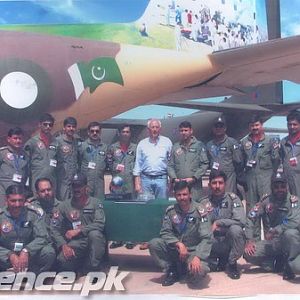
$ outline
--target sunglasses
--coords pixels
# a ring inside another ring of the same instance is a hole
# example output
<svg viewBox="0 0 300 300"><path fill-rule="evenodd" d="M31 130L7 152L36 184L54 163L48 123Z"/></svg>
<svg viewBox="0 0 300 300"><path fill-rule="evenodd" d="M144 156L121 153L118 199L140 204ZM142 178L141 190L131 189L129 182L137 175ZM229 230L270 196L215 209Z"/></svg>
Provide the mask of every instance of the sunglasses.
<svg viewBox="0 0 300 300"><path fill-rule="evenodd" d="M99 133L101 131L97 129L98 130L90 130L91 133Z"/></svg>
<svg viewBox="0 0 300 300"><path fill-rule="evenodd" d="M44 122L41 124L45 127L53 127L54 124L52 123Z"/></svg>

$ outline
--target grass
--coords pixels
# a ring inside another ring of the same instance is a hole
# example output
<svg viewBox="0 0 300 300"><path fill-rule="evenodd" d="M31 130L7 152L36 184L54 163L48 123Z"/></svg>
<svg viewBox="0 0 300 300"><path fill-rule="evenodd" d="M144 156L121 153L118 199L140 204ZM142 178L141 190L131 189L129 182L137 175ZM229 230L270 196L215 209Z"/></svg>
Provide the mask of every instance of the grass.
<svg viewBox="0 0 300 300"><path fill-rule="evenodd" d="M129 23L127 24L91 24L69 25L4 25L0 26L0 30L24 31L27 32L39 33L51 35L68 36L87 39L107 41L152 47L170 49L174 49L175 47L174 28L161 25L155 25L148 30L149 37L144 37L140 35L138 26L134 23Z"/></svg>

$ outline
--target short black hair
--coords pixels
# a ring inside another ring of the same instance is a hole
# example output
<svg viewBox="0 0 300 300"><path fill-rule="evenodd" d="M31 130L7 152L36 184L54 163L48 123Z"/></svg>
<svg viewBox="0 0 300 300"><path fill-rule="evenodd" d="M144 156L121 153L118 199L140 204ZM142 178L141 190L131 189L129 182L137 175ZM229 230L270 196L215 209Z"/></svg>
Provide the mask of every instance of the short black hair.
<svg viewBox="0 0 300 300"><path fill-rule="evenodd" d="M25 197L25 193L26 193L24 185L20 184L12 184L14 185L10 185L6 190L6 196L8 196L13 194L17 194L24 195Z"/></svg>
<svg viewBox="0 0 300 300"><path fill-rule="evenodd" d="M96 126L100 128L101 128L101 124L99 122L93 121L94 122L90 122L88 125L88 129L89 131L91 127L96 127Z"/></svg>
<svg viewBox="0 0 300 300"><path fill-rule="evenodd" d="M63 121L63 125L64 127L69 124L72 125L77 126L77 120L73 117L68 117Z"/></svg>
<svg viewBox="0 0 300 300"><path fill-rule="evenodd" d="M174 193L176 193L178 191L182 190L186 188L188 188L189 192L191 192L191 187L186 181L182 180L181 181L175 182L174 187Z"/></svg>
<svg viewBox="0 0 300 300"><path fill-rule="evenodd" d="M43 181L46 181L50 183L51 187L53 187L53 183L52 182L49 178L45 177L41 178L39 178L35 181L34 186L35 186L35 190L38 191L39 189L39 183Z"/></svg>
<svg viewBox="0 0 300 300"><path fill-rule="evenodd" d="M287 116L287 122L292 120L296 120L299 124L300 122L300 112L296 110L292 110Z"/></svg>
<svg viewBox="0 0 300 300"><path fill-rule="evenodd" d="M9 129L7 136L10 137L12 137L14 135L24 135L24 134L23 130L19 127L16 127Z"/></svg>
<svg viewBox="0 0 300 300"><path fill-rule="evenodd" d="M129 128L130 132L132 131L131 128L132 127L128 124L123 124L118 127L118 131L120 134L122 130L127 127Z"/></svg>
<svg viewBox="0 0 300 300"><path fill-rule="evenodd" d="M179 128L190 128L191 130L192 126L191 123L188 121L184 121L179 124Z"/></svg>
<svg viewBox="0 0 300 300"><path fill-rule="evenodd" d="M220 170L212 170L209 176L209 182L210 182L214 179L218 177L222 177L224 180L225 183L227 180L227 176L224 171Z"/></svg>
<svg viewBox="0 0 300 300"><path fill-rule="evenodd" d="M55 119L54 118L51 114L47 113L45 113L41 115L39 119L40 124L41 123L47 121L52 122L50 123L54 123Z"/></svg>
<svg viewBox="0 0 300 300"><path fill-rule="evenodd" d="M248 123L248 124L257 123L255 122L260 122L262 125L263 121L263 120L261 116L257 115L252 115L250 118L249 122Z"/></svg>

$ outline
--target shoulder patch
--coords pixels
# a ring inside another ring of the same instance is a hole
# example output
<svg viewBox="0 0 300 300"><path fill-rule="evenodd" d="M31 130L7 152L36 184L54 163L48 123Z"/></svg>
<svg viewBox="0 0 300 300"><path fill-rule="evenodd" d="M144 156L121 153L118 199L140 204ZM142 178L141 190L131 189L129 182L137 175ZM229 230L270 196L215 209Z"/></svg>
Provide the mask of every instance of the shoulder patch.
<svg viewBox="0 0 300 300"><path fill-rule="evenodd" d="M202 218L203 217L206 216L210 210L211 206L210 202L208 201L206 202L205 200L204 202L199 204L197 208L198 212Z"/></svg>
<svg viewBox="0 0 300 300"><path fill-rule="evenodd" d="M167 207L166 212L167 213L172 210L174 209L174 205L171 205Z"/></svg>
<svg viewBox="0 0 300 300"><path fill-rule="evenodd" d="M228 193L228 194L231 199L231 200L235 200L239 197L234 193Z"/></svg>
<svg viewBox="0 0 300 300"><path fill-rule="evenodd" d="M299 200L297 196L295 195L291 195L290 198L290 202L293 203L300 201Z"/></svg>
<svg viewBox="0 0 300 300"><path fill-rule="evenodd" d="M263 201L270 197L270 194L264 194L260 200L260 202L264 202Z"/></svg>
<svg viewBox="0 0 300 300"><path fill-rule="evenodd" d="M33 211L38 214L39 217L42 217L44 214L44 212L42 208L38 207L35 206L30 203L27 205L26 206L29 210Z"/></svg>
<svg viewBox="0 0 300 300"><path fill-rule="evenodd" d="M31 197L27 199L26 200L25 206L27 204L28 206L29 203L33 203L35 200L35 198L33 197Z"/></svg>

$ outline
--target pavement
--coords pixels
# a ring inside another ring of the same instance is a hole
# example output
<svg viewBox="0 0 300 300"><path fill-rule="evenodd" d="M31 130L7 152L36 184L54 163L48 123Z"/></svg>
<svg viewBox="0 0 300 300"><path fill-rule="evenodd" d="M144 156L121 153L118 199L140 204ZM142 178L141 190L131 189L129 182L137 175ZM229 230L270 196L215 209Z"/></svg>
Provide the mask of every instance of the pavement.
<svg viewBox="0 0 300 300"><path fill-rule="evenodd" d="M170 294L184 296L203 297L208 296L212 297L229 296L241 297L248 296L254 296L264 294L300 294L300 276L296 277L293 281L284 281L281 274L266 273L258 267L250 265L242 259L239 260L239 267L242 273L240 280L233 280L227 276L224 272L210 273L208 275L196 289L189 288L185 282L180 282L168 287L162 287L161 284L163 274L154 264L148 250L140 250L137 245L134 249L129 250L124 247L114 249L110 249L110 265L115 266L119 266L119 271L127 271L131 272L124 283L126 290L126 294Z"/></svg>

